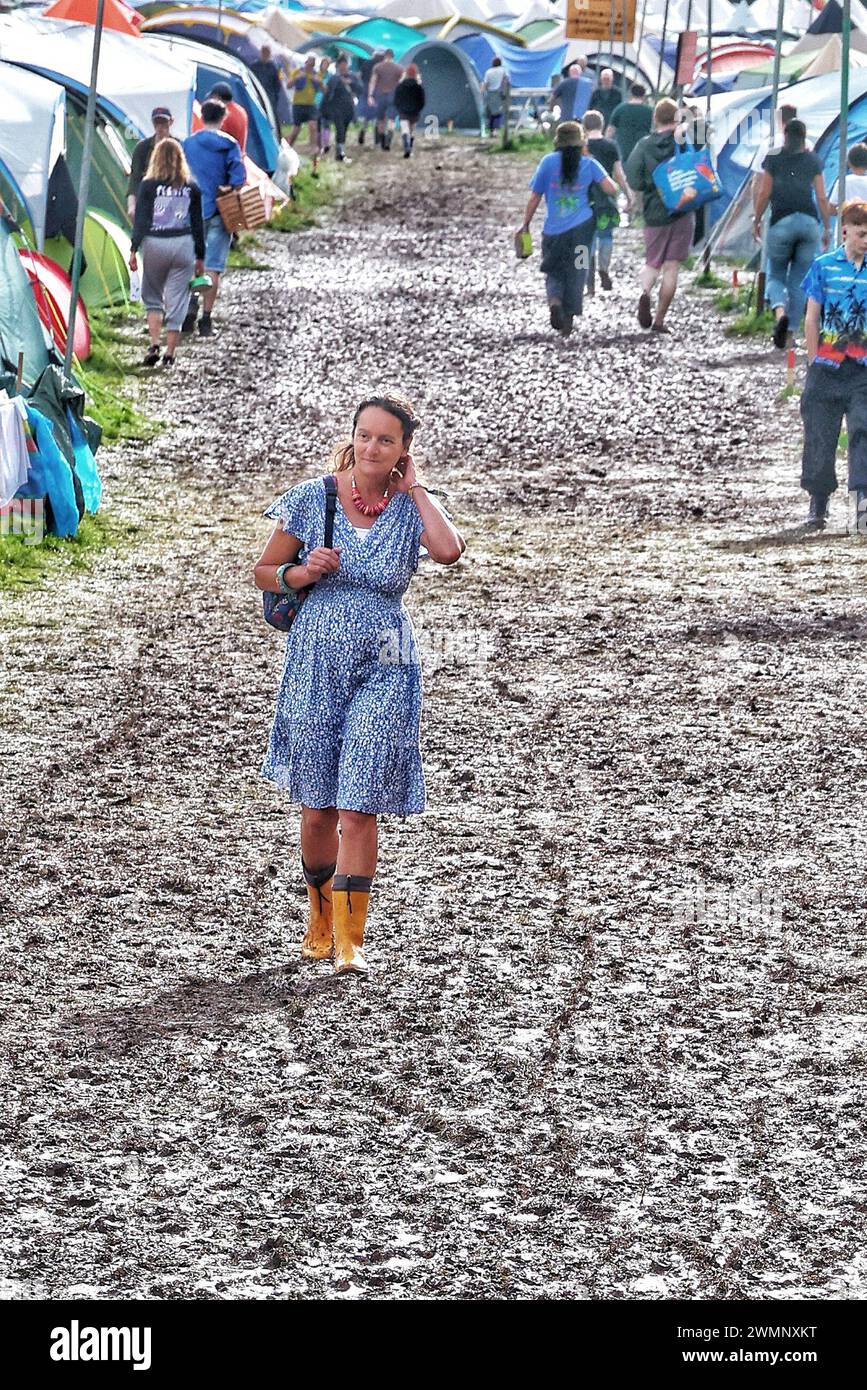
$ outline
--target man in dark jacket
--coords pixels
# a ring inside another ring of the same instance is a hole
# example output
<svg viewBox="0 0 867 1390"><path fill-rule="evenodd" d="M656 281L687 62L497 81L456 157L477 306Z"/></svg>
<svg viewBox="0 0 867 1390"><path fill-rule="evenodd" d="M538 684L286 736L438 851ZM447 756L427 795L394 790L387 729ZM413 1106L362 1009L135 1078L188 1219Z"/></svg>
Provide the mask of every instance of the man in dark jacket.
<svg viewBox="0 0 867 1390"><path fill-rule="evenodd" d="M128 183L127 209L130 219L134 220L136 196L139 186L143 180L155 143L170 136L173 117L171 111L165 107L155 107L151 114L154 134L136 143L131 156L131 170Z"/></svg>
<svg viewBox="0 0 867 1390"><path fill-rule="evenodd" d="M603 117L602 133L608 128L614 111L621 101L621 94L614 82L614 71L610 68L604 68L600 74L598 85L594 88L590 96L588 109L599 111Z"/></svg>
<svg viewBox="0 0 867 1390"><path fill-rule="evenodd" d="M280 134L279 115L280 98L282 87L279 69L273 57L271 48L266 44L261 47L259 59L250 64L250 70L258 80L269 100L273 111L273 118L278 135Z"/></svg>
<svg viewBox="0 0 867 1390"><path fill-rule="evenodd" d="M342 54L336 60L334 74L328 79L320 108L319 121L321 134L325 126L333 124L335 129L336 157L338 161L350 163L345 154L345 143L347 129L354 116L356 95L362 94L361 84L351 74L348 57Z"/></svg>
<svg viewBox="0 0 867 1390"><path fill-rule="evenodd" d="M654 111L654 131L636 144L625 164L626 177L631 189L643 196L645 263L640 273L641 292L638 303L638 319L641 327L660 333L670 333L663 321L676 293L680 267L690 254L696 219L688 204L688 197L694 196L692 189L684 193L684 206L673 213L669 212L653 179L653 171L676 154L675 134L678 118L678 106L668 98L658 101ZM661 273L661 281L655 317L651 305L651 293Z"/></svg>

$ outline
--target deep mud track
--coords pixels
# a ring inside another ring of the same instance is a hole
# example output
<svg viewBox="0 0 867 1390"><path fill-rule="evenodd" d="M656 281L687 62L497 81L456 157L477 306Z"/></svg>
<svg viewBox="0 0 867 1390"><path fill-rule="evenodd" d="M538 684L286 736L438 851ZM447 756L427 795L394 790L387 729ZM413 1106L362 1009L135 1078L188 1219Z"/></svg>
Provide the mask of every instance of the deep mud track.
<svg viewBox="0 0 867 1390"><path fill-rule="evenodd" d="M537 264L512 258L529 166L422 141L416 160L358 160L345 204L325 226L289 239L266 233L262 269L230 275L214 342L192 342L173 376L155 374L144 401L172 427L154 443L103 451L108 507L141 527L136 546L2 609L2 1186L0 1291L9 1298L847 1298L864 1296L864 554L843 532L840 492L832 532L811 542L788 530L800 519L797 406L776 404L785 369L764 344L728 342L710 305L693 291L677 299L671 340L650 342L634 322L636 238L621 236L614 294L597 297L567 343L548 329ZM457 568L421 567L408 598L427 655L425 744L430 809L424 818L386 821L370 930L371 979L335 981L327 966L302 964L296 810L258 777L281 660L281 639L263 626L250 568L270 528L260 513L279 491L318 470L363 390L388 382L412 396L426 422L416 450L432 483L444 486L470 549Z"/></svg>

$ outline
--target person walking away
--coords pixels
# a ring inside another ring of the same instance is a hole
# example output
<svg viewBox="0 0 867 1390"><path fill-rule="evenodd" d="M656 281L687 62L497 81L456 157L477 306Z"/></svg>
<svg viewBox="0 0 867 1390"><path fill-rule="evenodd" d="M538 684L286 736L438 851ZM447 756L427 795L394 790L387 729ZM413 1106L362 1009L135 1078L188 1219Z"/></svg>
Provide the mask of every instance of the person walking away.
<svg viewBox="0 0 867 1390"><path fill-rule="evenodd" d="M226 229L216 205L216 198L222 190L243 187L246 181L246 171L237 141L221 130L226 108L222 102L207 99L202 106L203 128L186 138L182 147L192 175L201 191L202 210L205 226L205 269L212 281L211 287L204 290L202 298L203 310L199 323L199 333L203 338L213 335L212 314L219 292L221 277L225 270L232 235Z"/></svg>
<svg viewBox="0 0 867 1390"><path fill-rule="evenodd" d="M801 285L807 271L818 253L821 235L822 249L828 249L831 208L826 196L821 162L815 154L806 150L806 127L802 121L792 120L785 126L783 148L765 156L755 206L753 237L762 241L762 221L766 207L770 204L770 221L766 241L767 267L766 295L775 317L773 340L778 350L786 347L790 325L796 333L804 315L805 298ZM820 234L820 213L824 229Z"/></svg>
<svg viewBox="0 0 867 1390"><path fill-rule="evenodd" d="M168 137L155 144L145 176L138 189L129 263L131 271L138 270L137 253L141 248L143 262L142 297L147 313L150 346L144 360L145 366L155 366L160 356L160 339L164 320L167 332L166 349L162 360L165 366L173 366L181 330L189 305L191 276L204 273L205 241L201 191L193 181L180 142Z"/></svg>
<svg viewBox="0 0 867 1390"><path fill-rule="evenodd" d="M855 200L860 201L867 201L867 145L859 143L848 149L847 164L848 171L845 176L843 194L842 198L838 195L836 203L828 203L832 216L836 217L841 206L846 202Z"/></svg>
<svg viewBox="0 0 867 1390"><path fill-rule="evenodd" d="M695 227L695 216L686 203L682 210L670 214L652 177L656 167L672 158L676 152L675 129L678 118L678 107L672 99L662 98L653 110L654 132L638 141L625 164L626 178L631 189L643 197L645 263L640 273L641 292L638 303L638 321L642 328L665 334L670 332L664 321L676 293L680 267L689 255ZM655 317L651 305L651 293L661 273L661 281Z"/></svg>
<svg viewBox="0 0 867 1390"><path fill-rule="evenodd" d="M375 103L370 102L369 91L373 68L385 57L384 50L378 49L369 57L360 59L358 65L359 78L362 84L363 94L359 99L358 114L360 125L358 136L358 145L364 145L368 123L376 120L376 112Z"/></svg>
<svg viewBox="0 0 867 1390"><path fill-rule="evenodd" d="M587 110L583 121L586 137L586 153L603 167L607 175L614 180L626 197L626 212L632 208L632 197L619 156L617 145L602 134L604 118L600 111ZM617 223L617 208L616 203L609 208L595 207L596 228L591 253L591 265L587 291L592 293L593 270L598 258L599 276L603 290L610 291L613 287L610 272L615 227Z"/></svg>
<svg viewBox="0 0 867 1390"><path fill-rule="evenodd" d="M589 195L590 184L598 184L609 197L616 197L617 187L597 161L584 154L585 134L579 122L561 122L556 133L554 151L543 157L530 181L530 194L520 232L526 233L543 197L546 203L546 216L543 229L541 270L545 275L551 325L565 337L572 331L574 317L581 314L584 284L595 226Z"/></svg>
<svg viewBox="0 0 867 1390"><path fill-rule="evenodd" d="M279 68L273 57L272 49L265 43L261 48L259 58L250 65L250 69L261 85L271 105L274 125L278 138L281 134L280 127L280 101L282 90L282 85Z"/></svg>
<svg viewBox="0 0 867 1390"><path fill-rule="evenodd" d="M352 76L348 58L343 53L336 59L335 72L328 80L320 108L320 120L334 124L336 157L337 161L351 163L345 155L345 145L347 129L355 113L355 101L354 88L358 87Z"/></svg>
<svg viewBox="0 0 867 1390"><path fill-rule="evenodd" d="M505 104L509 97L510 83L508 75L500 57L494 57L489 68L485 72L481 86L484 112L489 131L493 136L503 123Z"/></svg>
<svg viewBox="0 0 867 1390"><path fill-rule="evenodd" d="M227 110L222 125L223 133L236 139L243 159L246 155L246 149L249 127L248 114L242 105L234 101L231 86L226 82L217 82L205 100L221 101Z"/></svg>
<svg viewBox="0 0 867 1390"><path fill-rule="evenodd" d="M375 104L376 112L376 142L384 152L390 150L395 116L394 95L397 86L403 75L403 69L394 60L393 50L388 47L382 60L373 67L368 95L370 102Z"/></svg>
<svg viewBox="0 0 867 1390"><path fill-rule="evenodd" d="M171 111L166 107L159 106L153 109L151 116L153 127L153 134L138 142L132 151L127 193L127 212L132 221L135 216L136 196L140 185L144 177L156 143L167 138L170 134L173 117Z"/></svg>
<svg viewBox="0 0 867 1390"><path fill-rule="evenodd" d="M594 87L589 99L588 110L592 109L599 112L603 118L602 135L606 131L611 122L611 118L616 107L620 104L621 98L620 92L614 81L614 71L610 68L605 68L600 72L598 85Z"/></svg>
<svg viewBox="0 0 867 1390"><path fill-rule="evenodd" d="M313 170L317 169L319 155L316 98L317 94L322 88L322 83L316 71L316 57L310 53L305 60L303 68L293 70L289 76L288 85L292 100L292 126L289 136L289 143L293 148L303 125L307 125L308 129Z"/></svg>
<svg viewBox="0 0 867 1390"><path fill-rule="evenodd" d="M329 118L323 119L322 106L329 79L331 64L329 57L325 56L320 59L317 74L322 85L321 89L316 95L318 140L318 149L322 157L327 156L331 143L331 127Z"/></svg>
<svg viewBox="0 0 867 1390"><path fill-rule="evenodd" d="M337 492L332 546L325 547L326 480L315 477L288 490L265 514L277 524L254 570L254 582L260 590L278 593L313 585L288 633L282 679L262 775L284 789L301 807L301 869L308 888L309 916L300 954L311 961L333 958L333 971L365 973L364 939L371 888L377 865L377 816L410 815L424 811L425 791L419 740L422 690L418 651L410 620L401 600L418 563L421 546L432 561L451 566L466 549L462 537L419 480L410 450L419 422L411 403L390 394L363 398L354 414L351 439L334 453L329 467Z"/></svg>
<svg viewBox="0 0 867 1390"><path fill-rule="evenodd" d="M817 257L801 285L806 297L806 344L808 365L799 407L804 427L801 486L810 496L806 526L821 530L827 521L829 496L837 489L836 459L841 427L845 417L848 435L848 487L855 505L856 528L862 535L867 528L867 263L867 201L856 200L845 203L840 211L842 246Z"/></svg>
<svg viewBox="0 0 867 1390"><path fill-rule="evenodd" d="M620 159L624 166L638 141L651 133L653 117L651 110L646 100L646 90L641 83L632 83L629 98L615 107L605 134L616 142L620 153Z"/></svg>
<svg viewBox="0 0 867 1390"><path fill-rule="evenodd" d="M792 120L797 119L797 109L794 105L784 104L777 108L775 118L775 138L766 153L774 152L782 147L782 138L786 125ZM754 217L757 203L758 194L762 179L762 174L760 170L752 175L751 184L751 195Z"/></svg>
<svg viewBox="0 0 867 1390"><path fill-rule="evenodd" d="M588 96L592 86L587 79L583 79L581 62L576 61L569 65L565 75L553 89L548 101L549 110L559 109L558 122L579 120L578 107L582 117L588 105L588 101L582 98ZM586 94L581 84L586 84Z"/></svg>
<svg viewBox="0 0 867 1390"><path fill-rule="evenodd" d="M394 91L394 104L399 120L405 160L410 158L414 147L415 127L425 103L425 92L421 81L418 67L412 62L406 69L404 75Z"/></svg>

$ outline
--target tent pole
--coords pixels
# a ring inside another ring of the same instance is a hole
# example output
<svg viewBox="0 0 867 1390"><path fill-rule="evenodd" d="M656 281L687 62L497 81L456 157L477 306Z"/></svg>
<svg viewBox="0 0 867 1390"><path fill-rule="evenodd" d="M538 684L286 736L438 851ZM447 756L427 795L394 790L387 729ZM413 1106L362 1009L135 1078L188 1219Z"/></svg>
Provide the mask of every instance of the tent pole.
<svg viewBox="0 0 867 1390"><path fill-rule="evenodd" d="M842 44L840 113L839 132L839 163L836 201L839 209L844 200L847 163L849 89L849 68L851 25L851 0L844 0L841 39ZM842 226L838 212L837 223L837 242L842 241Z"/></svg>
<svg viewBox="0 0 867 1390"><path fill-rule="evenodd" d="M669 10L669 0L665 0L662 35L661 33L659 60L656 88L656 95L659 96L661 88L662 74L664 59L664 50L667 33Z"/></svg>
<svg viewBox="0 0 867 1390"><path fill-rule="evenodd" d="M644 35L646 17L648 0L643 0L637 45L636 46L636 61L635 66L636 70L635 77L636 82L640 80L643 75L643 71L640 66L641 58L641 51Z"/></svg>
<svg viewBox="0 0 867 1390"><path fill-rule="evenodd" d="M621 60L622 64L621 83L621 97L623 101L627 99L626 65L627 31L628 0L622 0L621 15L622 22L621 45Z"/></svg>
<svg viewBox="0 0 867 1390"><path fill-rule="evenodd" d="M771 109L770 114L771 127L770 134L770 146L774 145L776 130L776 114L779 94L781 61L781 48L784 19L785 0L778 0L774 60L772 82Z"/></svg>
<svg viewBox="0 0 867 1390"><path fill-rule="evenodd" d="M71 298L67 329L67 339L64 360L64 376L70 377L73 353L74 333L81 272L82 247L89 191L95 116L99 59L103 26L105 0L98 0L94 30L91 74L86 107L84 141L79 185L74 247L71 268Z"/></svg>
<svg viewBox="0 0 867 1390"><path fill-rule="evenodd" d="M713 74L712 37L713 33L712 12L712 0L707 0L708 55L707 60L707 81L705 127L705 139L709 146L709 136Z"/></svg>

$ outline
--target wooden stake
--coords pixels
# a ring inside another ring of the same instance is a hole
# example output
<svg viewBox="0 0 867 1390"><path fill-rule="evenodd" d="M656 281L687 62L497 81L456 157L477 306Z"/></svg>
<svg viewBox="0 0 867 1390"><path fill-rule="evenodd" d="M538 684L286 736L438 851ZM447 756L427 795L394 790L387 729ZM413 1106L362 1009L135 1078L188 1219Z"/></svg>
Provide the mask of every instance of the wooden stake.
<svg viewBox="0 0 867 1390"><path fill-rule="evenodd" d="M18 356L16 377L15 392L16 395L21 393L23 379L24 361L24 351L19 351Z"/></svg>

